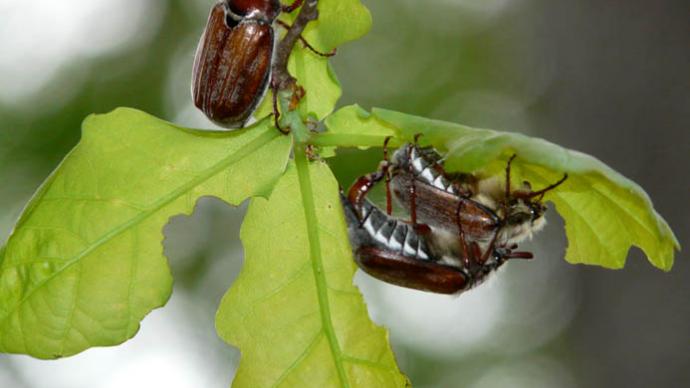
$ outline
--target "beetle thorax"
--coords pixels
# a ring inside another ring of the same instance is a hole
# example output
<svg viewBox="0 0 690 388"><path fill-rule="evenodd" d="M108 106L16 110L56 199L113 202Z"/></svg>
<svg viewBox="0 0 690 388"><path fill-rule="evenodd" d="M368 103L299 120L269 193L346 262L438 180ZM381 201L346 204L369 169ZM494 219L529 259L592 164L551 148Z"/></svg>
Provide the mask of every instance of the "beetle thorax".
<svg viewBox="0 0 690 388"><path fill-rule="evenodd" d="M272 23L274 19L279 15L281 6L279 0L224 0L230 12L238 15L244 18Z"/></svg>

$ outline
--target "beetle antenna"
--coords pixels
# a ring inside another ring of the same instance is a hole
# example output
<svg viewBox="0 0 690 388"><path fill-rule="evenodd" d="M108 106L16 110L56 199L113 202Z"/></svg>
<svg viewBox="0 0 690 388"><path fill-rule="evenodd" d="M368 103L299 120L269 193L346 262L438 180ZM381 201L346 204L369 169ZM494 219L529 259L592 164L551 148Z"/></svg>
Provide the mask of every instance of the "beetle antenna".
<svg viewBox="0 0 690 388"><path fill-rule="evenodd" d="M540 200L543 199L544 194L556 188L562 184L567 180L568 176L567 172L560 180L555 183L550 185L543 189L535 192L528 193L528 194L523 197L527 199L532 198L539 196L541 196Z"/></svg>
<svg viewBox="0 0 690 388"><path fill-rule="evenodd" d="M513 154L509 159L507 163L506 170L506 176L505 195L506 201L510 198L511 194L511 165L513 161L517 156L516 154Z"/></svg>
<svg viewBox="0 0 690 388"><path fill-rule="evenodd" d="M509 159L506 166L506 172L505 197L501 204L503 211L503 218L500 222L504 222L508 214L508 204L512 195L511 184L511 169L512 163L517 156L515 153Z"/></svg>
<svg viewBox="0 0 690 388"><path fill-rule="evenodd" d="M322 52L318 50L314 47L301 35L299 35L298 38L303 45L309 50L313 53L319 56L324 57L331 57L337 54L337 49L333 49L328 52ZM288 30L292 27L289 24L279 19L274 22L280 26L287 30Z"/></svg>

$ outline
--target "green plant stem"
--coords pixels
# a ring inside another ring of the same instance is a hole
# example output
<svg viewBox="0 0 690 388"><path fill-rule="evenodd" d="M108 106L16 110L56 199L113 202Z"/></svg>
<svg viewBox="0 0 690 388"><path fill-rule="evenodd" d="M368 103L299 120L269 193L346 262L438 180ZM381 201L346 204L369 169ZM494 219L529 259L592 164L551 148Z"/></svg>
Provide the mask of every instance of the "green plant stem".
<svg viewBox="0 0 690 388"><path fill-rule="evenodd" d="M287 71L288 61L290 56L296 43L309 22L317 19L318 15L317 6L319 0L307 0L300 10L299 14L277 47L274 61L272 67L273 81L275 90L283 91L292 89L296 83L296 79Z"/></svg>

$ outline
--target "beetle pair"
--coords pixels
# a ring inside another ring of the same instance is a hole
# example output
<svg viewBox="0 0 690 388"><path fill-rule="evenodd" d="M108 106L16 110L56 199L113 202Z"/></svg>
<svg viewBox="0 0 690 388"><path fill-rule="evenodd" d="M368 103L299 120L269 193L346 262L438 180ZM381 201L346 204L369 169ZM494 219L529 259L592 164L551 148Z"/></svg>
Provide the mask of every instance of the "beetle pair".
<svg viewBox="0 0 690 388"><path fill-rule="evenodd" d="M276 46L274 23L286 28L291 27L276 19L282 11L289 13L302 6L304 0L296 0L290 5L282 6L279 0L222 0L212 8L206 28L198 46L193 67L192 92L194 103L211 120L222 126L231 128L244 126L265 94L270 82ZM303 44L318 55L330 56L334 53L323 54L318 52L300 37ZM271 83L275 98L278 85ZM277 107L274 99L274 113L277 121Z"/></svg>
<svg viewBox="0 0 690 388"><path fill-rule="evenodd" d="M384 146L384 160L376 172L359 178L350 189L347 196L342 198L356 260L361 268L376 278L405 287L446 294L458 293L478 285L490 274L510 259L531 259L533 254L526 252L516 252L517 244L545 226L544 213L546 208L541 202L545 193L556 188L567 179L567 175L557 182L539 191L532 191L527 181L520 190L511 190L510 171L514 156L508 161L504 188L493 179L481 180L472 175L446 173L441 156L431 147L423 148L413 144L406 144L395 152L390 163L387 157L387 140ZM365 197L375 185L384 180L386 185L386 213L382 212ZM392 216L392 196L410 215L411 221L405 222Z"/></svg>

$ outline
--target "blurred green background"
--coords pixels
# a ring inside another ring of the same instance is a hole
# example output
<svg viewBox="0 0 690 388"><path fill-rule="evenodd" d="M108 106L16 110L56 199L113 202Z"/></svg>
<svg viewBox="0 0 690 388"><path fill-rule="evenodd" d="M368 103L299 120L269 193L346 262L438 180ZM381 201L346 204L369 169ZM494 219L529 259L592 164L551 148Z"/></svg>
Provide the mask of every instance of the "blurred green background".
<svg viewBox="0 0 690 388"><path fill-rule="evenodd" d="M559 0L365 0L374 16L374 28L366 38L341 48L333 63L345 91L340 105L356 102L366 108L376 106L482 127L524 132L594 155L643 186L686 248L690 245L690 2L684 0L639 1ZM400 366L416 387L690 387L690 267L685 253L679 253L673 271L666 274L652 268L636 248L623 271L569 265L561 259L566 245L559 216L549 212L550 227L526 248L535 252L536 261L510 263L485 286L455 299L385 285L359 273L356 277L374 319L388 328ZM0 0L0 242L6 237L29 197L79 139L80 121L91 112L107 112L118 106L131 106L186 126L211 127L191 104L189 84L193 53L213 0L75 0L60 2L44 0ZM147 316L137 337L121 347L91 350L70 359L44 363L21 356L0 356L0 387L227 387L241 356L215 336L213 321L218 302L241 268L242 250L237 236L244 209L233 209L213 199L204 199L192 217L176 217L166 228L165 247L177 281L170 305ZM343 151L332 163L343 185L377 165L379 152Z"/></svg>

